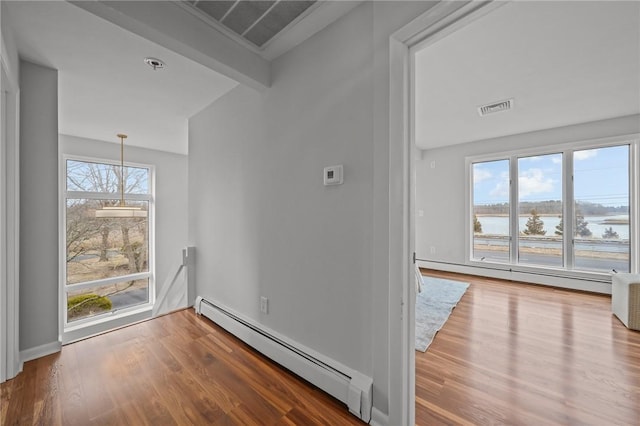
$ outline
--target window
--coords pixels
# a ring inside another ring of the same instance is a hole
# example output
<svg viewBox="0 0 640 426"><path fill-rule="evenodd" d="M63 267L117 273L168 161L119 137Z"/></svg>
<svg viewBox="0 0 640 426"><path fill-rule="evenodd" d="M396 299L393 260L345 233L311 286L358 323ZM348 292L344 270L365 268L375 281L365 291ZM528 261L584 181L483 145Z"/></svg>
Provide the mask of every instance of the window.
<svg viewBox="0 0 640 426"><path fill-rule="evenodd" d="M563 267L563 241L562 234L557 234L556 226L560 222L563 212L562 179L562 154L535 155L517 158L518 170L517 190L518 196L518 263L557 267Z"/></svg>
<svg viewBox="0 0 640 426"><path fill-rule="evenodd" d="M629 232L629 145L575 151L573 155L574 173L574 208L573 212L574 230L574 255L576 268L590 270L609 270L614 269L620 272L629 272L630 249Z"/></svg>
<svg viewBox="0 0 640 426"><path fill-rule="evenodd" d="M120 197L120 172L124 173L124 197L127 205L138 206L149 213L152 201L150 167L125 166L121 172L120 165L70 158L65 160L65 166L64 251L65 255L62 287L65 311L65 325L75 325L131 308L151 304L153 296L150 292L152 276L150 233L150 221L153 216L126 218L96 218L96 210L108 206L118 205Z"/></svg>
<svg viewBox="0 0 640 426"><path fill-rule="evenodd" d="M632 252L635 243L631 237L630 226L632 214L631 183L632 146L635 142L591 146L575 144L571 147L552 152L513 154L505 158L474 160L470 162L472 207L470 214L472 240L471 261L507 263L535 267L594 272L630 272Z"/></svg>
<svg viewBox="0 0 640 426"><path fill-rule="evenodd" d="M509 200L510 178L509 160L500 160L472 164L473 188L473 257L477 259L500 262L510 262L510 204Z"/></svg>

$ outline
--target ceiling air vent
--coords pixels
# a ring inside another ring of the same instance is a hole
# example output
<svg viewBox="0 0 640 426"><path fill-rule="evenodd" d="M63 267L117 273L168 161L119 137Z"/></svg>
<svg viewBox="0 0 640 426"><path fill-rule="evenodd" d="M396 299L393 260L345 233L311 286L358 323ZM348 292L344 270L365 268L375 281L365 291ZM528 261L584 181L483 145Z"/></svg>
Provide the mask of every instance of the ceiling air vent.
<svg viewBox="0 0 640 426"><path fill-rule="evenodd" d="M493 113L509 110L513 108L514 101L513 98L508 100L500 101L478 107L478 112L480 116L484 116Z"/></svg>

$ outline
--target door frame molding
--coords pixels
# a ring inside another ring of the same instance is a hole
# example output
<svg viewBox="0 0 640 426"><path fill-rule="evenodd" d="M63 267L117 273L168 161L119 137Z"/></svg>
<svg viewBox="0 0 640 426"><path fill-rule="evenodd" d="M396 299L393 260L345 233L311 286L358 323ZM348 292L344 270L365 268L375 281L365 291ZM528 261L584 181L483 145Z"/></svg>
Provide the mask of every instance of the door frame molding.
<svg viewBox="0 0 640 426"><path fill-rule="evenodd" d="M0 88L4 100L0 112L3 122L2 131L2 151L0 169L0 226L2 230L0 274L0 383L12 378L22 371L22 364L19 349L19 191L19 87L3 55L0 59Z"/></svg>
<svg viewBox="0 0 640 426"><path fill-rule="evenodd" d="M471 1L467 2L447 1L439 3L391 35L389 42L389 234L389 273L390 279L389 321L390 367L390 387L392 391L399 385L399 397L392 397L389 402L389 424L415 425L415 316L414 309L416 297L413 256L415 248L415 223L414 212L415 198L414 159L416 151L413 130L413 56L416 49L422 48L467 25L506 3L493 0L481 2ZM400 379L394 382L395 372ZM397 289L397 282L402 283L401 288Z"/></svg>

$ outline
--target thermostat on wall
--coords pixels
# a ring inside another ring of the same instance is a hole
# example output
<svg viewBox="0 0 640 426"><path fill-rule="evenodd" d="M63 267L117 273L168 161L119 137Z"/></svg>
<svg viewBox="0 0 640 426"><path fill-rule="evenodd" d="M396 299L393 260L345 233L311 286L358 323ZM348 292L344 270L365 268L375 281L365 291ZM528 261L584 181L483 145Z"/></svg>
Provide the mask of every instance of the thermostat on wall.
<svg viewBox="0 0 640 426"><path fill-rule="evenodd" d="M324 167L324 186L334 185L338 185L343 183L343 165L338 165L334 166Z"/></svg>

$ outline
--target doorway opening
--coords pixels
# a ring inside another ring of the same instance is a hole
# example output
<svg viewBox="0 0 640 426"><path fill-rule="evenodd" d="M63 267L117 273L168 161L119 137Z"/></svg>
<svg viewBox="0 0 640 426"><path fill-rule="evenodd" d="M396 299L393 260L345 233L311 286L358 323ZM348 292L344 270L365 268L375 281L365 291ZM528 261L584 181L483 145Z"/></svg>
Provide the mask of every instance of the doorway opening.
<svg viewBox="0 0 640 426"><path fill-rule="evenodd" d="M638 214L633 188L638 186L639 102L625 93L638 93L637 69L638 59L637 4L579 3L522 3L490 2L476 8L445 10L438 5L421 17L424 25L404 41L408 91L406 119L410 201L408 215L413 239L418 266L452 272L473 274L605 293L609 290L612 270L638 272L638 242L631 238ZM407 325L408 346L405 361L410 367L407 393L415 392L414 319L410 317ZM479 198L497 196L486 208L505 208L504 214L490 214L479 209ZM621 191L597 192L596 184L583 184L602 172L600 181ZM504 228L490 236L489 217L500 217ZM416 295L408 279L407 294L413 309ZM535 14L546 16L544 30L536 25ZM484 191L478 183L492 178L492 187ZM600 104L598 111L588 111L583 105ZM598 207L603 217L584 213ZM630 68L629 75L614 70Z"/></svg>

